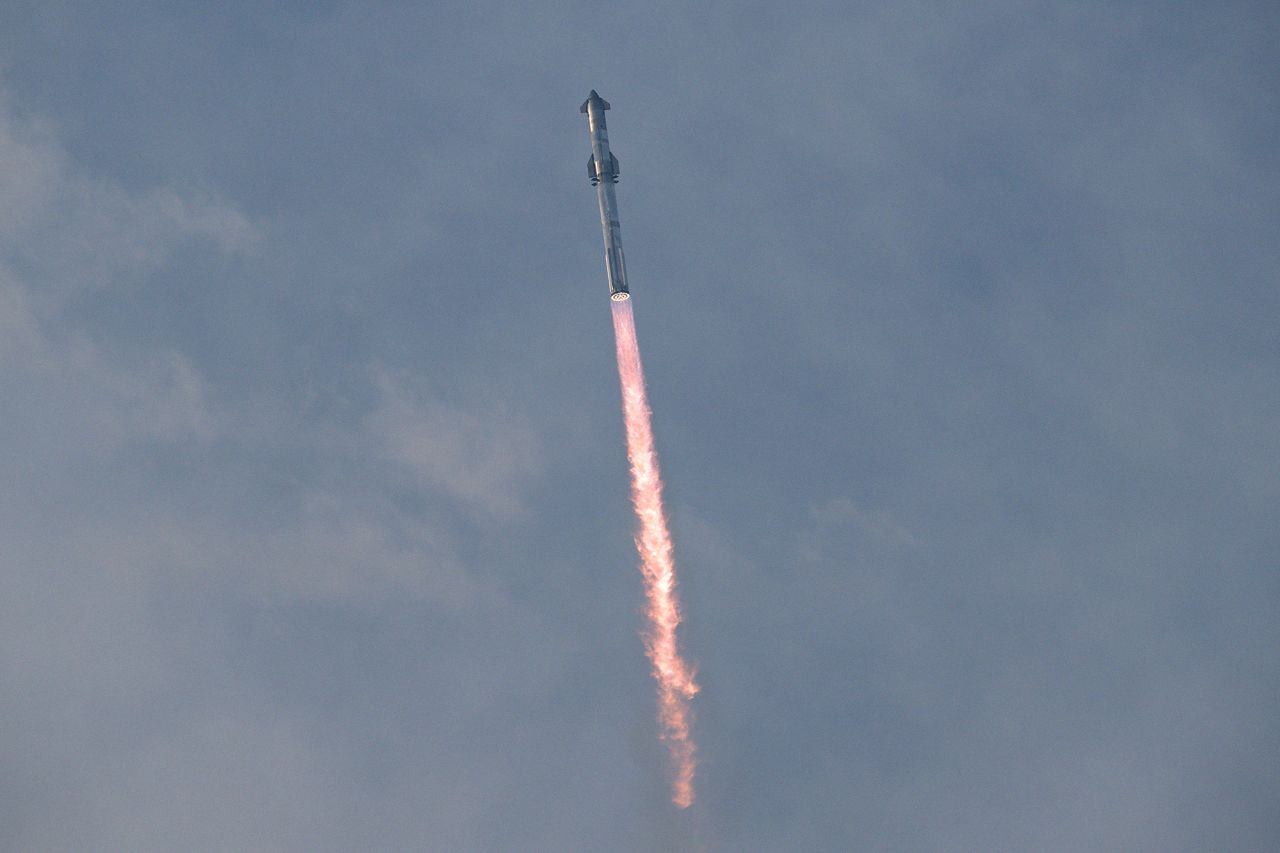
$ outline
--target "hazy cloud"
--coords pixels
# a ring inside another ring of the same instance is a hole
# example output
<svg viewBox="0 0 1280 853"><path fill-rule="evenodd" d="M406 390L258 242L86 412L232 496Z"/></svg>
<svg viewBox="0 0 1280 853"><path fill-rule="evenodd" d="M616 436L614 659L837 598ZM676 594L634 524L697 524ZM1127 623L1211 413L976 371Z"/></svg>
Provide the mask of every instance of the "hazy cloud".
<svg viewBox="0 0 1280 853"><path fill-rule="evenodd" d="M0 529L1 846L7 849L548 850L1272 850L1280 836L1280 589L1277 584L1280 429L1276 61L1280 16L1264 3L978 6L700 3L611 9L609 37L577 4L462 6L88 4L13 0L0 33ZM592 87L608 98L632 284L674 531L689 657L698 664L699 799L688 813L671 809L645 656L618 400L580 101Z"/></svg>
<svg viewBox="0 0 1280 853"><path fill-rule="evenodd" d="M366 421L370 436L388 460L404 470L412 473L423 487L440 489L470 508L497 515L508 515L524 511L520 492L526 481L540 469L540 456L537 438L529 425L502 405L479 403L466 408L448 404L423 392L417 392L382 368L376 373L377 403Z"/></svg>

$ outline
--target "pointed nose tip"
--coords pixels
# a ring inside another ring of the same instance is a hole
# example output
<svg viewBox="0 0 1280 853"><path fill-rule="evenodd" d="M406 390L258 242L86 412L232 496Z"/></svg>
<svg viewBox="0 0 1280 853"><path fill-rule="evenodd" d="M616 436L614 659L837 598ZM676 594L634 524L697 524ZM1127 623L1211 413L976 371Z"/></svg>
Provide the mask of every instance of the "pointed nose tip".
<svg viewBox="0 0 1280 853"><path fill-rule="evenodd" d="M592 89L587 100L581 105L580 112L587 113L589 105L596 104L596 109L608 110L610 107L609 103L599 96L596 90Z"/></svg>

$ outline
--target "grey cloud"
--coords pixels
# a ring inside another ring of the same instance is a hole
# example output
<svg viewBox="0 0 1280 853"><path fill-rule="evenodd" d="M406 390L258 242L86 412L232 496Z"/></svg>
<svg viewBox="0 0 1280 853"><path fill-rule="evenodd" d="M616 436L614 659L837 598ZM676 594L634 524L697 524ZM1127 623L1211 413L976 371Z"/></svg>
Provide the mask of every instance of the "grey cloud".
<svg viewBox="0 0 1280 853"><path fill-rule="evenodd" d="M416 476L424 487L443 490L464 504L495 515L508 515L523 510L520 489L540 468L540 455L537 438L528 424L502 406L478 404L467 408L449 405L410 386L381 368L375 378L379 397L366 422L370 438L395 465Z"/></svg>
<svg viewBox="0 0 1280 853"><path fill-rule="evenodd" d="M0 757L0 845L12 848L586 850L1269 850L1277 847L1278 666L1276 251L1276 12L1267 4L821 4L664 3L658 8L249 4L123 7L15 0L0 38L8 106L0 112L0 508ZM670 809L648 675L599 246L579 103L591 87L608 99L629 265L681 575L686 652L698 663L699 800L687 814Z"/></svg>
<svg viewBox="0 0 1280 853"><path fill-rule="evenodd" d="M112 181L87 174L68 159L48 124L16 116L6 101L0 103L0 215L0 237L10 258L29 268L39 292L65 297L81 289L119 285L130 274L162 265L180 242L199 238L210 242L221 252L242 252L252 248L258 237L253 225L234 208L210 198L165 187L138 194Z"/></svg>
<svg viewBox="0 0 1280 853"><path fill-rule="evenodd" d="M813 510L814 519L828 525L837 525L850 524L874 537L896 544L912 548L922 548L925 544L913 533L893 518L892 514L880 509L866 509L847 498L836 498Z"/></svg>
<svg viewBox="0 0 1280 853"><path fill-rule="evenodd" d="M340 773L267 691L246 688L229 659L226 608L383 607L388 600L419 601L446 611L478 612L503 605L492 589L472 579L441 527L347 493L317 487L299 494L288 520L266 529L198 509L209 471L200 460L214 458L264 426L261 412L218 404L193 360L173 349L121 345L72 307L86 290L127 291L138 274L167 269L181 244L200 237L219 253L245 253L258 244L256 230L233 208L163 187L138 194L77 171L49 134L21 127L5 112L0 181L6 189L5 270L0 288L4 391L13 416L6 419L6 486L0 499L8 535L4 560L5 705L13 710L3 750L20 770L8 804L4 844L15 848L115 846L150 849L187 843L263 849L282 844L278 821L295 824L335 794L326 779ZM475 418L430 407L419 425L417 402L387 380L369 430L351 439L356 457L375 465L381 441L394 448L394 464L421 463L427 485L486 509L508 511L517 504L506 474L526 467L528 436L516 430L473 443ZM473 468L447 469L442 480L426 456L432 436L476 449ZM177 453L191 480L163 484L149 468ZM295 435L321 455L334 452L325 433ZM141 812L130 807L142 799L160 810ZM254 806L264 820L245 819ZM243 830L227 834L228 820ZM161 493L178 496L168 507Z"/></svg>
<svg viewBox="0 0 1280 853"><path fill-rule="evenodd" d="M320 601L340 606L358 606L383 601L388 597L408 597L448 608L473 608L479 599L496 594L475 581L457 556L446 531L434 529L415 519L397 519L384 511L378 512L352 505L338 494L308 496L295 526L269 532L261 542L253 539L210 544L206 561L211 568L235 560L246 552L259 555L260 562L242 577L246 592L269 603Z"/></svg>

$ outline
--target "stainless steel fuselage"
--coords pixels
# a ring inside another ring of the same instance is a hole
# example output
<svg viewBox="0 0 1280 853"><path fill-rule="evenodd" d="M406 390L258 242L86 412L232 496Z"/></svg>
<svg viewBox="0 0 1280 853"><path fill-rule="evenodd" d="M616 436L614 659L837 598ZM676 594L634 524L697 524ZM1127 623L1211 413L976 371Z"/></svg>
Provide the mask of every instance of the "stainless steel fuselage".
<svg viewBox="0 0 1280 853"><path fill-rule="evenodd" d="M587 113L592 150L592 154L588 166L589 175L596 188L604 243L606 268L612 300L622 300L630 298L620 233L620 225L614 186L618 179L618 163L610 150L604 111L610 107L593 89L588 99L582 106L582 112Z"/></svg>

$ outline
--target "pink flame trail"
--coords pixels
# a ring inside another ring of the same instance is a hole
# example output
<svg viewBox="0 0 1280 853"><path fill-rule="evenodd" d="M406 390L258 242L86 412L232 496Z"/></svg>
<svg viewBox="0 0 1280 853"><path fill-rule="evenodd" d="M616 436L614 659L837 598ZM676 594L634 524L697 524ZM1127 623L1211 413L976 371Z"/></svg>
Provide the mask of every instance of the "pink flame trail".
<svg viewBox="0 0 1280 853"><path fill-rule="evenodd" d="M681 618L675 587L676 581L672 544L662 504L662 485L652 433L652 426L630 300L611 301L632 485L632 499L640 526L636 538L646 591L648 628L643 639L658 687L660 732L669 749L674 772L672 800L680 808L687 808L694 800L695 745L691 737L691 711L689 703L698 690L691 667L680 656L676 632Z"/></svg>

